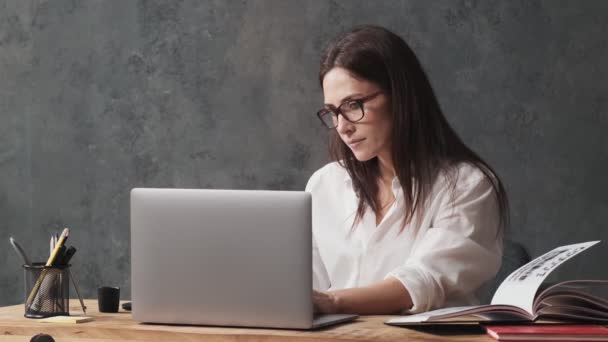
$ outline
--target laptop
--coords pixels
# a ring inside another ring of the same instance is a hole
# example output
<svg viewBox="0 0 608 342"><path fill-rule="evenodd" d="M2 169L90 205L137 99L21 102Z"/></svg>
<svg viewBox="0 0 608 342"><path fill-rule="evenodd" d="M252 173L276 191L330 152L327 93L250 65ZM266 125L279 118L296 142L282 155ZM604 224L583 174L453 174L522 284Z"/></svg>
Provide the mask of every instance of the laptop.
<svg viewBox="0 0 608 342"><path fill-rule="evenodd" d="M295 191L223 190L134 188L131 192L131 256L132 316L135 321L150 323L301 329L313 329L357 319L357 315L331 315L313 316L312 291L312 201L310 193Z"/></svg>

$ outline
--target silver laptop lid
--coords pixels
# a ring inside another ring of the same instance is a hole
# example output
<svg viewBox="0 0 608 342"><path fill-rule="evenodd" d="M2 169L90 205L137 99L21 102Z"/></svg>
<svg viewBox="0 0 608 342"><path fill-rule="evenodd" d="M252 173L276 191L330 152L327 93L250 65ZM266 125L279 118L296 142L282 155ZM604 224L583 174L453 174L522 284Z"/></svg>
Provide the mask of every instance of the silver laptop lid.
<svg viewBox="0 0 608 342"><path fill-rule="evenodd" d="M209 190L179 189L150 189L139 188L131 190L131 262L133 318L141 322L289 328L307 329L311 327L313 314L312 296L312 267L311 198L310 193L291 191Z"/></svg>

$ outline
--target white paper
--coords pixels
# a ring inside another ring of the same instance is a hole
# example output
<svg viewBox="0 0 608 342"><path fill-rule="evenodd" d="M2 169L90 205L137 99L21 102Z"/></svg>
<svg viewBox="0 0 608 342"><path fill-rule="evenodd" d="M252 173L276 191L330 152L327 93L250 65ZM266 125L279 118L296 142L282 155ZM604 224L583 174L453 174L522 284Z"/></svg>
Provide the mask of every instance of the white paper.
<svg viewBox="0 0 608 342"><path fill-rule="evenodd" d="M431 311L421 313L407 316L402 316L390 319L384 322L388 324L395 323L411 323L426 322L431 318L435 316L454 313L471 309L477 308L477 306L463 306L459 307L454 307L439 309Z"/></svg>
<svg viewBox="0 0 608 342"><path fill-rule="evenodd" d="M533 315L533 306L535 295L538 289L547 276L556 268L564 262L590 247L598 243L599 241L588 242L557 247L551 251L544 254L521 267L509 275L501 284L494 295L491 304L502 304L518 306Z"/></svg>

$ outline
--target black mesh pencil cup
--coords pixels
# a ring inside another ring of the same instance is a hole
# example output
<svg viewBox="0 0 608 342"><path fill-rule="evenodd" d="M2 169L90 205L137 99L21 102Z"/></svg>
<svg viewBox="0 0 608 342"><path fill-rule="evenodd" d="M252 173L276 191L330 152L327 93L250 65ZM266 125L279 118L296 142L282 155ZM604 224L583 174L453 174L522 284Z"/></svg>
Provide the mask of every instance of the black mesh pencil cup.
<svg viewBox="0 0 608 342"><path fill-rule="evenodd" d="M63 315L69 315L69 265L51 266L46 266L42 263L35 263L32 265L23 265L25 282L25 312L24 316L30 318L42 318Z"/></svg>

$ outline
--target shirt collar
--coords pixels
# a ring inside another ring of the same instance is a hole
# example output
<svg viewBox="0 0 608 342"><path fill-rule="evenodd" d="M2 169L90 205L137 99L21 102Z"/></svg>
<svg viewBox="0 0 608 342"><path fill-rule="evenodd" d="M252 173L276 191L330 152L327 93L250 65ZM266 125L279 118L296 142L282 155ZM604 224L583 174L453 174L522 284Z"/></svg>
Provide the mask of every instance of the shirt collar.
<svg viewBox="0 0 608 342"><path fill-rule="evenodd" d="M396 191L401 189L401 186L399 180L397 176L395 176L392 181L392 188L394 192L398 192L399 191ZM346 185L351 187L352 189L352 180L349 174L347 172L344 178L344 181Z"/></svg>

